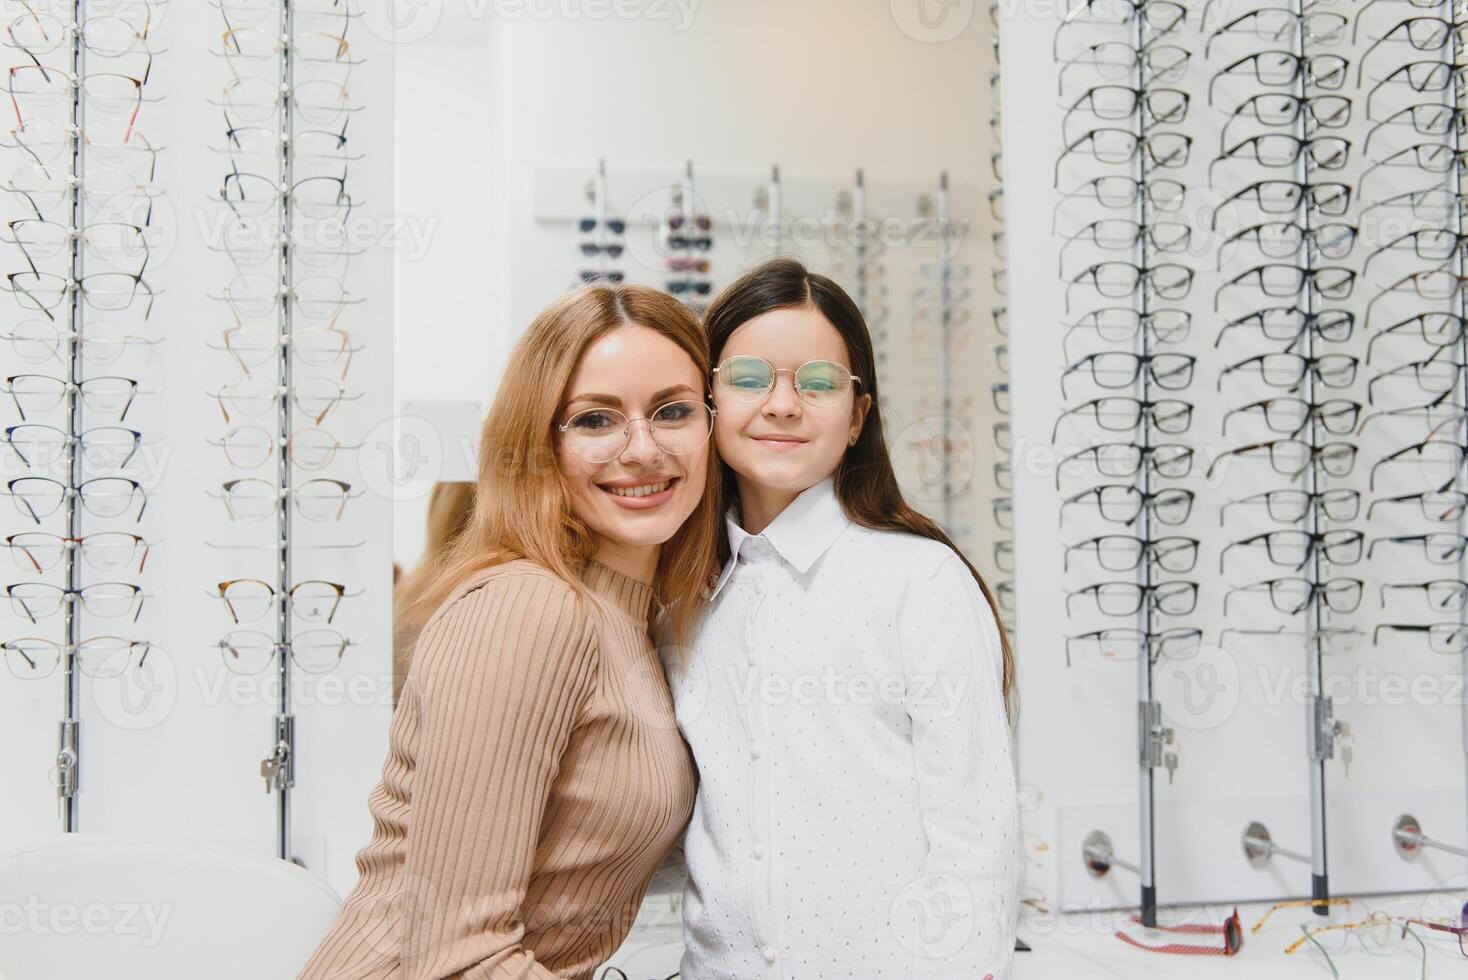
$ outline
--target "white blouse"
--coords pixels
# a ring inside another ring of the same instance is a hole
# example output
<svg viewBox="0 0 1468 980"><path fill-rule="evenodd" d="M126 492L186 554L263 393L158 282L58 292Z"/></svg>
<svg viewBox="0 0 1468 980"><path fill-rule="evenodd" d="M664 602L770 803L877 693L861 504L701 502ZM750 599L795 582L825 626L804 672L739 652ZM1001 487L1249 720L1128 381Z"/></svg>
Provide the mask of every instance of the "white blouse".
<svg viewBox="0 0 1468 980"><path fill-rule="evenodd" d="M662 650L680 729L692 749L701 780L682 850L688 876L683 892L684 980L891 978L895 980L1005 980L1010 973L1023 860L1010 741L1001 693L1002 651L994 616L971 573L947 545L907 533L870 530L847 521L829 478L806 490L759 535L748 535L731 515L726 518L732 554L684 663L672 647Z"/></svg>

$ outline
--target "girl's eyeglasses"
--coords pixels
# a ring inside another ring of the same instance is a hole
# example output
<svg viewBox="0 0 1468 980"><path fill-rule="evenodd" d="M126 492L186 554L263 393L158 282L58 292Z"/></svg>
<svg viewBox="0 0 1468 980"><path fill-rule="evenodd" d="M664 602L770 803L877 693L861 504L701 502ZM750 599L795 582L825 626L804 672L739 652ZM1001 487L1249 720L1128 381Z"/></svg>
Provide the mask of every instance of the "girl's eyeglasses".
<svg viewBox="0 0 1468 980"><path fill-rule="evenodd" d="M646 420L652 440L662 451L674 455L687 455L699 449L710 437L715 411L702 401L688 399L670 402L660 406L647 416L629 419L623 412L607 407L590 408L576 413L564 423L557 423L553 426L561 435L562 443L567 450L593 463L604 463L622 454L630 440L633 422Z"/></svg>
<svg viewBox="0 0 1468 980"><path fill-rule="evenodd" d="M121 677L137 653L136 667L141 668L151 647L147 641L134 641L116 636L97 636L68 646L44 638L24 637L0 643L7 667L13 676L23 680L42 679L54 672L66 650L74 653L76 668L88 676L99 678Z"/></svg>
<svg viewBox="0 0 1468 980"><path fill-rule="evenodd" d="M749 355L737 355L726 359L712 371L716 390L738 402L755 402L766 398L774 388L779 374L791 374L795 390L804 401L818 407L835 407L841 405L847 393L860 379L845 366L833 361L821 359L808 361L793 369L777 369L765 359Z"/></svg>

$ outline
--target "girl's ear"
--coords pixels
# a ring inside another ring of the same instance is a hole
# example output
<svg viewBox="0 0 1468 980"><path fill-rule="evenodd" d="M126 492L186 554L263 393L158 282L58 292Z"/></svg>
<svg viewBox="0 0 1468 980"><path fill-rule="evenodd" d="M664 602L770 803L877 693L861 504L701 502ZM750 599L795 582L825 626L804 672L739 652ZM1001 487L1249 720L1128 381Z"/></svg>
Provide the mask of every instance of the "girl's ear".
<svg viewBox="0 0 1468 980"><path fill-rule="evenodd" d="M851 443L854 443L863 426L866 415L872 405L872 396L868 393L863 393L860 397L854 400L852 415Z"/></svg>

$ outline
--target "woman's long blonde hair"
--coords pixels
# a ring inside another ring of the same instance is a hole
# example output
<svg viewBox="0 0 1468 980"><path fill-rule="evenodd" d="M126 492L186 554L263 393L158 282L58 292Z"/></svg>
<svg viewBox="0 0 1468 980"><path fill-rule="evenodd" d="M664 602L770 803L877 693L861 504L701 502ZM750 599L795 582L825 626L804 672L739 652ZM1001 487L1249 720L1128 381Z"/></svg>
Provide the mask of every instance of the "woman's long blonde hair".
<svg viewBox="0 0 1468 980"><path fill-rule="evenodd" d="M512 351L501 383L482 430L473 510L464 529L447 549L435 573L412 604L412 612L426 620L466 577L481 569L520 558L529 559L556 574L581 595L587 595L577 568L595 552L592 532L572 510L572 497L557 460L552 428L582 353L605 334L626 324L647 327L672 340L690 357L702 378L711 376L706 341L701 324L683 304L654 288L598 282L571 291L553 302L535 318ZM684 645L703 606L704 588L722 526L720 466L710 443L706 472L707 488L691 516L662 547L653 585L665 619L659 634Z"/></svg>
<svg viewBox="0 0 1468 980"><path fill-rule="evenodd" d="M424 622L424 616L415 603L435 574L447 550L466 527L473 508L475 485L471 482L444 481L436 483L430 497L427 518L425 547L418 563L393 583L393 705L397 703L406 674L411 651Z"/></svg>

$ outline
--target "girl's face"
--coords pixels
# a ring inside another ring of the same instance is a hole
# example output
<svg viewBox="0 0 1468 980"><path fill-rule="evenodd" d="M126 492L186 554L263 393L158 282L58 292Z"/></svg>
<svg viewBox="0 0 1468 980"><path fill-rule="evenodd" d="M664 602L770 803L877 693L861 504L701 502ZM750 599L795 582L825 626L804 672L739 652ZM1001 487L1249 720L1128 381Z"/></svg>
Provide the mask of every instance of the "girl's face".
<svg viewBox="0 0 1468 980"><path fill-rule="evenodd" d="M850 376L850 358L840 333L817 308L803 307L772 310L741 324L729 337L719 356L722 364L741 354L762 358L776 369L774 384L768 393L750 402L735 396L740 379L721 369L714 384L715 418L714 437L721 457L741 479L759 490L795 496L834 472L854 435L858 434L872 398L855 381L831 404L815 404L800 395L795 386L795 372L809 361L830 361L840 366L839 375Z"/></svg>
<svg viewBox="0 0 1468 980"><path fill-rule="evenodd" d="M694 361L670 338L645 326L629 324L610 331L583 352L555 420L557 425L572 424L568 431L556 433L557 457L571 493L573 511L603 543L626 548L654 547L667 542L697 507L705 488L709 448L704 382ZM650 419L659 423L655 439ZM668 449L686 449L681 455Z"/></svg>

